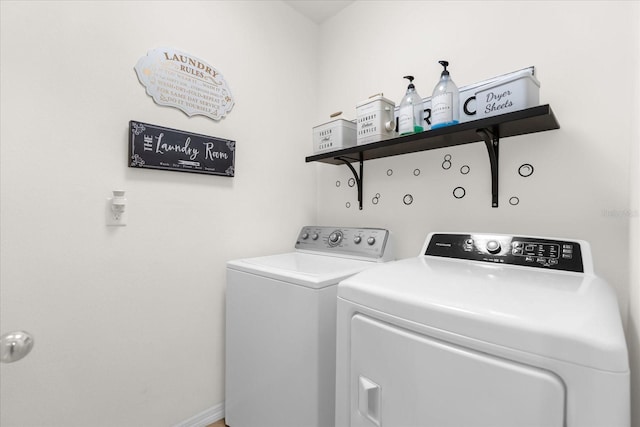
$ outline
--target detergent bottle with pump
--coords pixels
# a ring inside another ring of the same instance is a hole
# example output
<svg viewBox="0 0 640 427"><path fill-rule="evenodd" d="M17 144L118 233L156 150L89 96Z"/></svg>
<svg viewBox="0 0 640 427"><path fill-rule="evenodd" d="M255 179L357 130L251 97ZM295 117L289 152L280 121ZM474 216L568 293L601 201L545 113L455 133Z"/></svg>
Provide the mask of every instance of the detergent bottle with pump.
<svg viewBox="0 0 640 427"><path fill-rule="evenodd" d="M400 135L404 135L418 133L424 131L423 122L424 118L423 103L422 99L417 92L413 83L414 77L412 76L405 76L410 82L405 95L402 100L399 106L398 117L398 131Z"/></svg>
<svg viewBox="0 0 640 427"><path fill-rule="evenodd" d="M431 129L435 129L441 127L458 124L459 122L459 91L456 85L451 78L447 66L449 65L448 61L442 60L438 62L444 67L440 79L434 89L431 100L432 104L432 110L431 121L432 119Z"/></svg>

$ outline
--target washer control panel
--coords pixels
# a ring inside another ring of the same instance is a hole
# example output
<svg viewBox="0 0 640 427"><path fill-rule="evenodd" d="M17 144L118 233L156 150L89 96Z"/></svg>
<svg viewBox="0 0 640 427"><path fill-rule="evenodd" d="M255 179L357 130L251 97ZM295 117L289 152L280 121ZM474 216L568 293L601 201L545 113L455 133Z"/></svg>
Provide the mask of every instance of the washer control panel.
<svg viewBox="0 0 640 427"><path fill-rule="evenodd" d="M389 243L390 235L389 231L385 229L373 228L337 227L315 226L306 226L301 229L296 242L296 249L300 250L318 252L340 256L345 256L381 260L388 260L392 256Z"/></svg>
<svg viewBox="0 0 640 427"><path fill-rule="evenodd" d="M577 272L584 272L581 247L579 242L562 240L554 240L543 238L481 234L440 234L436 233L431 236L423 255L437 256L495 263L517 265L530 267Z"/></svg>

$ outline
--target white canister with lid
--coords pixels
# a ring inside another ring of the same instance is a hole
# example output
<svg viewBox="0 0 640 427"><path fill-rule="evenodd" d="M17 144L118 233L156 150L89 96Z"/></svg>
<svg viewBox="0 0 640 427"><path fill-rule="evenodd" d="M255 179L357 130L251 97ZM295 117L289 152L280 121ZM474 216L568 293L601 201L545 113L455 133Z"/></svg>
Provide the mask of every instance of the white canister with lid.
<svg viewBox="0 0 640 427"><path fill-rule="evenodd" d="M337 112L330 115L333 120L313 128L313 150L314 154L318 154L341 149L351 147L356 145L356 125L353 121L339 117L343 112Z"/></svg>
<svg viewBox="0 0 640 427"><path fill-rule="evenodd" d="M386 98L380 93L372 96L365 100L357 104L356 109L357 116L356 125L357 145L361 145L379 141L395 137L395 106L394 102Z"/></svg>

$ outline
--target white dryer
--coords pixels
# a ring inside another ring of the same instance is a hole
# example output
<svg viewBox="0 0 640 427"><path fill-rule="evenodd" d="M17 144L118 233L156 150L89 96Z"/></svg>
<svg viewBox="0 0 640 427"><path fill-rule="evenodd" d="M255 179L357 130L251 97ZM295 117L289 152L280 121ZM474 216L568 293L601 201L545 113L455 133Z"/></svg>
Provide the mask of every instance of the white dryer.
<svg viewBox="0 0 640 427"><path fill-rule="evenodd" d="M230 427L332 427L334 423L336 299L338 282L363 270L393 257L390 234L387 230L375 228L349 228L310 226L302 228L297 239L294 252L232 261L227 264L226 319L225 420Z"/></svg>
<svg viewBox="0 0 640 427"><path fill-rule="evenodd" d="M615 293L606 282L594 274L590 246L584 241L501 235L446 233L433 233L428 236L420 256L373 268L346 279L338 287L337 373L336 388L336 426L427 427L628 427L630 422L629 370L628 355Z"/></svg>

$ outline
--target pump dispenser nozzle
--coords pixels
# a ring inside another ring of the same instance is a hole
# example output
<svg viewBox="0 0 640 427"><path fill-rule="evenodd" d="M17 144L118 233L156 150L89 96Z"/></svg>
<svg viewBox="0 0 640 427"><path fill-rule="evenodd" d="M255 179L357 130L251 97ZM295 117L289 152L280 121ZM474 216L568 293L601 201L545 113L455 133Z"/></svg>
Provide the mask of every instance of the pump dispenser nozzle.
<svg viewBox="0 0 640 427"><path fill-rule="evenodd" d="M441 74L441 76L449 75L449 71L447 70L447 66L449 65L448 61L444 60L439 61L439 63L444 67L444 71Z"/></svg>
<svg viewBox="0 0 640 427"><path fill-rule="evenodd" d="M415 87L412 82L413 82L414 78L413 76L405 76L402 78L408 79L410 82L409 86L408 87L408 88L412 88L415 89Z"/></svg>

